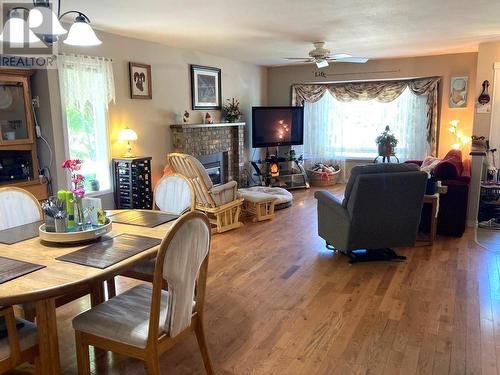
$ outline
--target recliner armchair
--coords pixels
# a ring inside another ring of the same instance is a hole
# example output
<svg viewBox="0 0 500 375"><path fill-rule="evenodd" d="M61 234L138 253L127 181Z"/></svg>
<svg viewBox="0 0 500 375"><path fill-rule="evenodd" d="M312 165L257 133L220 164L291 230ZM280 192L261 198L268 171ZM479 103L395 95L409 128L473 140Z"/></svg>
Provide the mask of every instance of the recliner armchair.
<svg viewBox="0 0 500 375"><path fill-rule="evenodd" d="M375 260L384 260L405 259L395 254L391 247L403 247L414 246L416 239L427 179L427 173L419 171L418 166L407 164L374 164L354 167L345 190L345 196L342 202L338 200L330 193L326 191L316 191L315 196L318 201L318 233L326 242L328 247L343 252L351 258L351 262Z"/></svg>

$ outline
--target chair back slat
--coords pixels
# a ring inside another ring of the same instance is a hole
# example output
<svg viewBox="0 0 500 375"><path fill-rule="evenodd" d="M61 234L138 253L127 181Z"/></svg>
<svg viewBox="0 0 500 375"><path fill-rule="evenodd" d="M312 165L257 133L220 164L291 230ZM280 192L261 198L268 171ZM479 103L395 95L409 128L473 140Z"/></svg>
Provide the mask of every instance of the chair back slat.
<svg viewBox="0 0 500 375"><path fill-rule="evenodd" d="M188 179L182 175L176 173L174 174L165 176L160 179L155 188L154 193L154 198L156 206L161 210L167 212L179 215L190 210L194 210L195 202L195 194L192 185Z"/></svg>
<svg viewBox="0 0 500 375"><path fill-rule="evenodd" d="M167 158L169 164L175 172L183 175L190 180L195 191L197 204L206 207L216 207L216 204L210 192L210 190L213 186L209 176L202 164L197 159L190 155L177 153L170 153Z"/></svg>
<svg viewBox="0 0 500 375"><path fill-rule="evenodd" d="M4 188L0 188L0 230L4 230L10 228L42 220L43 216L41 206L35 197L27 191L16 187L6 187Z"/></svg>

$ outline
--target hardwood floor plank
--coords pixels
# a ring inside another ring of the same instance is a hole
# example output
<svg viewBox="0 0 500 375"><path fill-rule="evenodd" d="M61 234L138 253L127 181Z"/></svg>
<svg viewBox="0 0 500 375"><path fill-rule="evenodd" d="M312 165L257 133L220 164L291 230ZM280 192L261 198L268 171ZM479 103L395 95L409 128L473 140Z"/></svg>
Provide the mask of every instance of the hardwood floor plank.
<svg viewBox="0 0 500 375"><path fill-rule="evenodd" d="M315 189L294 192L294 206L276 212L274 220L258 223L247 222L243 228L214 236L209 267L205 315L208 346L217 374L307 374L438 374L494 374L500 371L500 254L486 251L473 241L474 233L468 230L462 238L438 237L433 246L397 249L408 259L401 263L375 263L349 265L346 257L326 249L323 240L317 236ZM84 297L57 310L62 374L77 374L71 318L90 307L89 297ZM175 374L204 374L202 359L193 335L161 357L161 372ZM91 371L95 374L146 374L145 368L139 361L110 353L91 350ZM118 276L116 282L118 294L140 282ZM340 198L344 186L338 185L328 189ZM32 372L33 366L24 366L15 373L24 374Z"/></svg>

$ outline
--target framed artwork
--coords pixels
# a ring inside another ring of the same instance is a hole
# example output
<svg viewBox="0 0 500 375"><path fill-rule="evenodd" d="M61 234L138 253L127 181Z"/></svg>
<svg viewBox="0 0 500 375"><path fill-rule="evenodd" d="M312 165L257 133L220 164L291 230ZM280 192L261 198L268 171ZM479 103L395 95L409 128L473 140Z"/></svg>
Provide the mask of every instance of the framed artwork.
<svg viewBox="0 0 500 375"><path fill-rule="evenodd" d="M131 62L129 64L130 83L131 99L152 99L151 69L150 65L143 64Z"/></svg>
<svg viewBox="0 0 500 375"><path fill-rule="evenodd" d="M464 77L452 77L450 87L449 108L465 108L467 105L468 80L467 75Z"/></svg>
<svg viewBox="0 0 500 375"><path fill-rule="evenodd" d="M191 85L192 107L193 110L221 110L221 69L210 67L194 65L190 65L191 73Z"/></svg>

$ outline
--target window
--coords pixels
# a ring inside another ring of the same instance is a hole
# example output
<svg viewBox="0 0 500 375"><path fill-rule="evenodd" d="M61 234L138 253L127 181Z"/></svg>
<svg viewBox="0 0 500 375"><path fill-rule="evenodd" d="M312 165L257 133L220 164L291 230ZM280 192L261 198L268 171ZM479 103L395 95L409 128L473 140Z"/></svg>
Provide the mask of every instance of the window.
<svg viewBox="0 0 500 375"><path fill-rule="evenodd" d="M428 152L427 131L427 117L426 97L414 95L407 87L398 98L388 103L371 100L366 101L354 100L345 102L336 100L329 92L325 93L320 100L314 103L305 102L304 114L305 118L304 141L304 153L307 158L321 160L351 158L361 158L372 159L377 156L377 147L375 139L384 129L388 124L399 141L395 154L401 159L423 159Z"/></svg>
<svg viewBox="0 0 500 375"><path fill-rule="evenodd" d="M85 176L85 188L87 192L109 191L111 187L111 180L109 160L108 133L107 119L108 111L108 103L114 99L114 86L112 64L111 60L100 58L83 56L63 55L59 57L59 72L63 113L65 121L66 153L67 158L83 160L81 173Z"/></svg>

